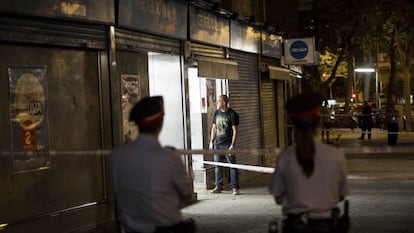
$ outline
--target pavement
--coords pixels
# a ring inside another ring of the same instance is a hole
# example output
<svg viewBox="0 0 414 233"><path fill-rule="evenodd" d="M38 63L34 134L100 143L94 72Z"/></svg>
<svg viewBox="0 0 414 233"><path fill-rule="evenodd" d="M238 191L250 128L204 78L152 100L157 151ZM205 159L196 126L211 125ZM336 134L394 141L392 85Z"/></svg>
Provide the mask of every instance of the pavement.
<svg viewBox="0 0 414 233"><path fill-rule="evenodd" d="M412 221L414 214L414 146L414 133L399 132L397 146L387 146L388 131L373 129L371 140L357 140L360 135L360 130L340 129L333 129L331 134L332 144L345 151L359 150L361 152L347 155L349 177L348 177L351 193L347 198L350 202L351 229L349 233L414 233L414 227ZM233 196L230 189L220 194L212 194L207 190L197 188L198 202L183 209L183 214L196 220L199 233L234 233L238 232L251 233L263 233L268 232L268 224L271 220L281 217L281 208L275 204L273 198L269 193L267 187L270 180L270 174L257 174L250 179L241 184L241 195ZM391 148L390 151L386 149L373 153L360 148ZM402 153L391 150L399 149ZM342 208L342 203L338 206Z"/></svg>
<svg viewBox="0 0 414 233"><path fill-rule="evenodd" d="M332 128L330 131L330 141L331 143L340 147L361 146L383 146L388 144L388 137L389 131L375 128L371 130L371 139L368 139L366 134L364 140L357 139L361 136L361 129L353 129L353 130L345 128ZM402 146L414 146L414 132L399 131L397 138L397 145Z"/></svg>
<svg viewBox="0 0 414 233"><path fill-rule="evenodd" d="M199 200L196 204L183 208L184 216L193 218L197 222L198 232L203 233L236 233L240 232L249 233L264 233L268 232L268 224L271 220L281 217L281 208L275 204L273 197L268 193L267 186L271 175L259 175L249 182L244 184L241 190L241 195L236 196L232 195L230 191L219 194L212 194L205 190L197 190L199 196ZM392 232L405 233L410 233L414 232L414 224L412 224L412 218L414 215L414 179L374 179L359 178L359 179L349 179L351 195L347 198L350 202L351 229L349 233L388 233Z"/></svg>
<svg viewBox="0 0 414 233"><path fill-rule="evenodd" d="M360 135L360 130L340 129L333 129L331 134L332 144L343 150L359 149L361 154L347 155L348 169L348 177L351 193L347 198L350 202L351 233L414 233L413 219L414 213L414 146L414 133L400 132L397 145L392 147L387 146L387 132L383 130L373 129L371 140L357 140ZM211 194L208 190L196 187L197 201L193 204L183 208L182 212L185 217L192 218L196 221L198 233L268 233L268 225L270 221L281 217L281 209L274 201L267 188L271 175L269 174L251 172L248 179L244 179L241 183L240 195L233 195L230 189L220 194ZM366 152L360 148L398 148L405 153L384 149L378 153ZM103 231L101 227L100 233L114 233L113 227Z"/></svg>

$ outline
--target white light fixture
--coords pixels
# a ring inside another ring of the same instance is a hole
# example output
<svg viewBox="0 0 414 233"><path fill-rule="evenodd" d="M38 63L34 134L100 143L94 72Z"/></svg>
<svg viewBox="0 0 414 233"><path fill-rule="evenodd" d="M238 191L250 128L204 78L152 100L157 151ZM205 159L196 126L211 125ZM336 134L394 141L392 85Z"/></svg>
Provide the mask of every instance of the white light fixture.
<svg viewBox="0 0 414 233"><path fill-rule="evenodd" d="M376 108L379 109L380 105L380 101L378 87L379 87L378 74L378 70L377 70L374 68L369 67L363 68L365 67L359 67L361 68L356 68L353 70L357 73L374 73L375 71L375 95L376 101L375 99L376 104ZM355 79L354 82L355 84ZM356 89L355 87L354 89Z"/></svg>
<svg viewBox="0 0 414 233"><path fill-rule="evenodd" d="M375 72L375 69L373 68L357 68L353 71L361 73L371 73Z"/></svg>

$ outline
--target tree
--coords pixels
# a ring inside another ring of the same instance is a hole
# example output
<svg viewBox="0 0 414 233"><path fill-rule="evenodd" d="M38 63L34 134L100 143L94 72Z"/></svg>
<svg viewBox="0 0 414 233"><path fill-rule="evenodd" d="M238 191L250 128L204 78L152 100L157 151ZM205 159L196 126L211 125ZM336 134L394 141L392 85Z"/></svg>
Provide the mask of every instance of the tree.
<svg viewBox="0 0 414 233"><path fill-rule="evenodd" d="M411 77L410 66L413 60L414 56L414 14L414 3L411 1L401 1L397 7L396 5L395 24L396 34L395 39L397 56L401 62L402 73L404 82L403 96L405 101L404 108L404 115L407 116L406 126L408 131L412 131L411 112L410 93L411 95L411 83L410 85Z"/></svg>
<svg viewBox="0 0 414 233"><path fill-rule="evenodd" d="M355 0L339 0L335 1L329 0L316 0L314 4L314 11L317 16L318 25L316 34L318 35L320 52L328 51L337 54L337 59L330 73L330 76L324 86L326 86L331 80L335 78L339 65L344 61L346 62L347 70L347 80L346 95L345 110L349 111L349 101L354 79L354 63L357 52L360 54L362 42L363 42L367 32L371 26L367 23L368 21L370 9L376 1L370 0L361 1Z"/></svg>
<svg viewBox="0 0 414 233"><path fill-rule="evenodd" d="M400 94L401 90L396 88L398 84L397 79L397 64L401 69L401 74L403 82L403 94L402 96L404 100L404 115L407 116L406 126L408 131L412 131L410 94L412 93L411 88L411 75L410 66L414 58L414 2L409 0L385 0L379 2L376 20L378 21L377 28L381 37L385 41L384 46L388 51L388 55L390 64L390 70L387 91L387 110L392 102L396 102L396 97Z"/></svg>

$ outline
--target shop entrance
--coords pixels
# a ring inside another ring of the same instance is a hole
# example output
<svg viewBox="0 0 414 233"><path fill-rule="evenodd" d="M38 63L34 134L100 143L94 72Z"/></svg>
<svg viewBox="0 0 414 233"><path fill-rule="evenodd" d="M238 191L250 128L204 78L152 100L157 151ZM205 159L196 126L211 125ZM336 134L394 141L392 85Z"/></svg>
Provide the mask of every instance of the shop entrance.
<svg viewBox="0 0 414 233"><path fill-rule="evenodd" d="M216 101L218 96L224 94L228 95L229 91L227 79L218 79L199 77L198 71L198 67L189 67L188 72L189 98L191 137L191 149L207 149L210 135L211 123L213 114L216 109ZM193 161L193 166L195 177L195 185L208 186L208 180L215 178L213 177L207 178L208 174L214 175L214 172L208 172L204 165L200 162L204 160L213 160L213 155L194 154L192 157Z"/></svg>
<svg viewBox="0 0 414 233"><path fill-rule="evenodd" d="M183 99L183 89L180 66L180 56L149 52L148 55L148 66L149 92L150 96L159 95L163 96L164 100L164 106L165 110L164 123L159 139L163 146L172 146L178 149L182 149L185 148L184 142L185 142L184 132L185 132L184 112L185 107Z"/></svg>

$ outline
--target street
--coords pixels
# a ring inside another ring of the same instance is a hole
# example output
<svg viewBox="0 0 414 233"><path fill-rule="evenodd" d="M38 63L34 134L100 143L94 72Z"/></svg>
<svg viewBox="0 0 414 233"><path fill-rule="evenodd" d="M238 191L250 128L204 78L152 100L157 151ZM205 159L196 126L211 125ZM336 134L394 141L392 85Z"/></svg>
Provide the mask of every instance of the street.
<svg viewBox="0 0 414 233"><path fill-rule="evenodd" d="M357 166L354 170L352 165L360 162L364 164L369 163L369 159L357 160L350 163L351 170L349 178L351 195L347 198L350 202L351 232L358 233L364 232L387 233L391 232L408 233L414 232L414 227L412 220L414 213L414 160L396 159L389 159L387 165L380 162L374 166ZM194 217L198 226L198 232L207 233L230 233L234 232L259 233L267 232L267 227L270 220L281 215L281 209L275 203L267 190L267 185L271 175L258 175L241 189L242 195L234 197L229 190L221 194L211 194L206 190L197 190L199 202L182 210L186 217ZM398 166L396 170L388 170L393 166ZM361 167L370 168L366 170L360 170ZM410 169L401 169L403 167Z"/></svg>

